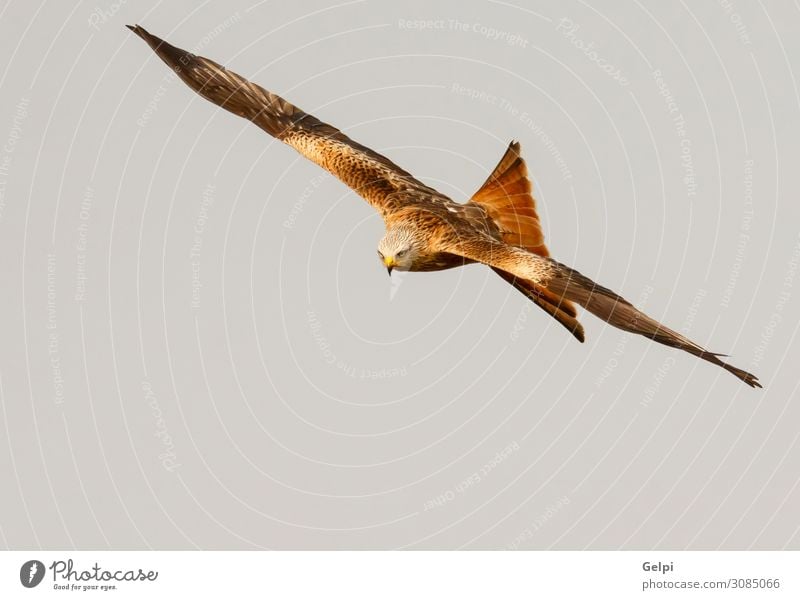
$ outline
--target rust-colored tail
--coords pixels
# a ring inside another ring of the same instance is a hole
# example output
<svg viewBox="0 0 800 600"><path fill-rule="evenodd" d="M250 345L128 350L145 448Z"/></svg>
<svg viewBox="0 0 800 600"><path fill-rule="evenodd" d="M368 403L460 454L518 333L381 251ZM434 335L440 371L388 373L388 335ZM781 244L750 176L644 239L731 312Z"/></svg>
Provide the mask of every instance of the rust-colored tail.
<svg viewBox="0 0 800 600"><path fill-rule="evenodd" d="M477 192L472 197L469 203L481 206L497 228L503 241L507 244L521 248L543 257L549 257L528 174L519 143L512 140L500 161ZM495 272L560 323L582 343L584 339L584 330L578 321L576 308L570 301L562 297L557 297L547 290L533 282L519 278L496 267Z"/></svg>

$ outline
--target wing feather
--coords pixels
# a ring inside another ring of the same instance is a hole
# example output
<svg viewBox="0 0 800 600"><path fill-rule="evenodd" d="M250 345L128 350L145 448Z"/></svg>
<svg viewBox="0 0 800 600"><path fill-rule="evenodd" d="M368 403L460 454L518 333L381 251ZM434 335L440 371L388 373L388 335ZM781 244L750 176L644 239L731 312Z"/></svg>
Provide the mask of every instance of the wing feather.
<svg viewBox="0 0 800 600"><path fill-rule="evenodd" d="M522 279L529 280L550 293L551 303L560 303L560 299L573 301L601 319L622 330L641 335L659 343L682 350L720 367L726 370L752 387L762 387L756 376L721 360L718 353L710 352L684 336L666 327L634 307L631 303L612 291L594 282L577 271L551 259L533 254L519 248L509 246L485 236L473 235L460 231L459 236L443 243L443 251L483 263L511 274Z"/></svg>
<svg viewBox="0 0 800 600"><path fill-rule="evenodd" d="M194 91L211 102L237 115L250 120L271 135L291 146L306 157L327 170L360 195L384 215L405 205L402 192L411 190L424 193L433 198L445 198L440 193L415 179L412 175L378 153L354 141L334 127L305 112L284 99L211 60L173 46L137 25L128 27L149 44L158 56Z"/></svg>

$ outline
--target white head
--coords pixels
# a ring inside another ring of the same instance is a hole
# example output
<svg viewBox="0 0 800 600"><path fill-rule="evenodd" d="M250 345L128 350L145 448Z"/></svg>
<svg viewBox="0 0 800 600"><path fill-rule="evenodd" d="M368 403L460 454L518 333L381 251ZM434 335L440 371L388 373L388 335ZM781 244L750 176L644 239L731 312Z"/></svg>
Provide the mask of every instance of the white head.
<svg viewBox="0 0 800 600"><path fill-rule="evenodd" d="M407 225L399 225L388 229L378 246L378 256L386 267L390 275L393 269L404 271L410 270L419 251L419 245L415 229Z"/></svg>

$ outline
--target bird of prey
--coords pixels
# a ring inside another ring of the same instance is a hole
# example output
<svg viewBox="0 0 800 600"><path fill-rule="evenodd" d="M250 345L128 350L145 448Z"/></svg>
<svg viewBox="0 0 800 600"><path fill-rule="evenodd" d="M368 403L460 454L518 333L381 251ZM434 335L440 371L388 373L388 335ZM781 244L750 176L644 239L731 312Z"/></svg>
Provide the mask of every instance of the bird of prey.
<svg viewBox="0 0 800 600"><path fill-rule="evenodd" d="M721 354L712 353L647 316L622 297L549 256L519 144L513 141L486 181L466 203L457 202L420 181L387 158L353 140L339 130L211 60L175 47L138 26L127 26L147 43L155 52L195 92L215 104L250 121L342 180L381 214L387 230L378 247L378 257L389 271L436 271L474 263L483 263L569 330L578 341L584 342L584 330L577 318L576 303L615 327L688 352L728 371L752 387L762 387L756 376L720 360Z"/></svg>

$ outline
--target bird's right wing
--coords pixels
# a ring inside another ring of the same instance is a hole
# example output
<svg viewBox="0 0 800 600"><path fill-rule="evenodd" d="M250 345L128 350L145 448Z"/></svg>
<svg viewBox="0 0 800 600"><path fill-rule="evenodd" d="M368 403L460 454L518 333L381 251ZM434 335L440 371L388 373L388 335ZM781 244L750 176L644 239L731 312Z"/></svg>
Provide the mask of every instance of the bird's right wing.
<svg viewBox="0 0 800 600"><path fill-rule="evenodd" d="M752 387L762 387L756 376L722 361L719 357L723 355L707 351L684 336L664 326L634 307L631 303L612 291L594 282L580 273L558 262L494 240L487 236L454 229L452 234L441 240L439 250L483 263L519 278L527 280L546 290L557 299L573 301L606 322L622 330L642 335L667 346L678 348L725 369Z"/></svg>
<svg viewBox="0 0 800 600"><path fill-rule="evenodd" d="M128 27L149 44L158 56L179 75L188 86L204 98L237 115L248 119L273 136L291 146L303 155L330 172L364 198L383 215L404 206L404 196L401 192L412 191L417 199L421 197L444 198L440 193L419 181L385 157L352 140L337 129L306 113L279 96L270 92L212 61L175 47L137 25Z"/></svg>

